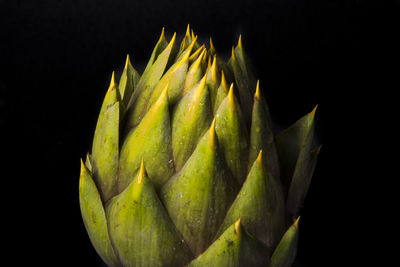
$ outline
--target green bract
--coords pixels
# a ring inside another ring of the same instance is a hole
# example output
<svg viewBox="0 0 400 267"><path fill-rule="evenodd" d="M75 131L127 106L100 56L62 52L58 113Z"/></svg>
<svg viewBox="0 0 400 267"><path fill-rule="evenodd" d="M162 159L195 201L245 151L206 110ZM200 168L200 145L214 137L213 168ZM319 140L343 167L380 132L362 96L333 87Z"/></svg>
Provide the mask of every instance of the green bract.
<svg viewBox="0 0 400 267"><path fill-rule="evenodd" d="M82 163L79 187L80 206L84 223L93 245L100 256L110 266L271 266L291 266L295 258L298 236L299 211L308 189L320 149L312 147L315 109L278 135L274 137L269 112L240 39L227 64L218 56L211 40L209 49L197 43L197 38L189 28L180 44L176 43L176 33L168 43L163 32L142 75L133 68L129 56L117 86L113 75L100 112L93 140L92 151Z"/></svg>

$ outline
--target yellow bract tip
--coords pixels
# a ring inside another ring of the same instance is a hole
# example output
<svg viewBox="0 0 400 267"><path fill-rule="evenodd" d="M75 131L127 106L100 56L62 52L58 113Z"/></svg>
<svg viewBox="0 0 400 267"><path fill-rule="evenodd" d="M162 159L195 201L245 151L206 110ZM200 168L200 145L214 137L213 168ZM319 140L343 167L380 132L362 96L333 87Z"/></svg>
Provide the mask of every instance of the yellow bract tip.
<svg viewBox="0 0 400 267"><path fill-rule="evenodd" d="M240 234L241 230L240 232L241 228L241 220L240 218L235 222L234 226L235 234Z"/></svg>
<svg viewBox="0 0 400 267"><path fill-rule="evenodd" d="M231 55L232 60L236 61L236 58L234 46L232 46Z"/></svg>
<svg viewBox="0 0 400 267"><path fill-rule="evenodd" d="M315 113L318 107L318 103L310 113L310 115L314 118L315 117Z"/></svg>
<svg viewBox="0 0 400 267"><path fill-rule="evenodd" d="M201 53L193 64L193 68L196 68L197 69L200 65L202 61L202 59L206 51L206 50L207 49L203 48Z"/></svg>
<svg viewBox="0 0 400 267"><path fill-rule="evenodd" d="M208 63L206 62L208 57L206 57L210 55L207 54L207 49L205 48L204 50L205 52L202 58L201 64L204 66Z"/></svg>
<svg viewBox="0 0 400 267"><path fill-rule="evenodd" d="M167 98L168 101L168 94L169 80L166 85L162 91L155 104L153 105L157 106L161 106L165 98Z"/></svg>
<svg viewBox="0 0 400 267"><path fill-rule="evenodd" d="M191 29L191 36L193 40L195 37L195 35L193 29Z"/></svg>
<svg viewBox="0 0 400 267"><path fill-rule="evenodd" d="M235 108L235 99L234 95L233 82L230 86L228 94L228 103L230 108L233 109Z"/></svg>
<svg viewBox="0 0 400 267"><path fill-rule="evenodd" d="M165 49L169 49L170 48L174 45L176 38L176 32L175 32L172 37L169 43Z"/></svg>
<svg viewBox="0 0 400 267"><path fill-rule="evenodd" d="M190 23L189 25L188 23L186 32L185 37L190 37Z"/></svg>
<svg viewBox="0 0 400 267"><path fill-rule="evenodd" d="M194 46L197 40L197 36L195 36L192 40L192 41L187 49L189 49L189 55Z"/></svg>
<svg viewBox="0 0 400 267"><path fill-rule="evenodd" d="M113 70L110 84L110 88L112 88L116 87L115 78L115 73Z"/></svg>
<svg viewBox="0 0 400 267"><path fill-rule="evenodd" d="M216 83L218 79L217 76L218 71L216 61L216 55L214 55L214 56L211 68L212 80Z"/></svg>
<svg viewBox="0 0 400 267"><path fill-rule="evenodd" d="M259 80L257 80L256 90L254 96L259 102L260 99L260 93L259 84Z"/></svg>
<svg viewBox="0 0 400 267"><path fill-rule="evenodd" d="M258 164L262 164L262 149L260 149L260 151L258 155L256 160Z"/></svg>
<svg viewBox="0 0 400 267"><path fill-rule="evenodd" d="M194 52L190 55L189 59L192 60L198 55L200 54L198 53L202 53L205 48L205 45L204 44L201 46Z"/></svg>
<svg viewBox="0 0 400 267"><path fill-rule="evenodd" d="M129 54L127 54L125 68L126 70L130 64L131 65Z"/></svg>
<svg viewBox="0 0 400 267"><path fill-rule="evenodd" d="M211 57L209 54L208 58L207 69L208 72L209 68L210 70L212 66L211 61Z"/></svg>
<svg viewBox="0 0 400 267"><path fill-rule="evenodd" d="M223 90L227 93L228 93L228 89L226 80L225 75L222 69L221 71L221 83Z"/></svg>
<svg viewBox="0 0 400 267"><path fill-rule="evenodd" d="M199 83L198 87L196 89L196 93L195 91L194 97L196 100L199 96L200 97L201 94L204 89L205 87L206 89L206 84L207 72L206 75L205 73Z"/></svg>
<svg viewBox="0 0 400 267"><path fill-rule="evenodd" d="M210 46L210 50L214 52L216 51L211 37L210 38L209 44Z"/></svg>
<svg viewBox="0 0 400 267"><path fill-rule="evenodd" d="M298 222L299 224L300 215L293 224L294 227L298 228Z"/></svg>
<svg viewBox="0 0 400 267"><path fill-rule="evenodd" d="M238 45L237 46L241 49L243 49L242 41L242 37L240 33L238 41Z"/></svg>
<svg viewBox="0 0 400 267"><path fill-rule="evenodd" d="M162 27L161 35L160 36L159 41L164 40L165 40L165 29L166 28Z"/></svg>
<svg viewBox="0 0 400 267"><path fill-rule="evenodd" d="M80 175L81 177L86 170L86 167L82 159L83 158L80 159L81 165Z"/></svg>

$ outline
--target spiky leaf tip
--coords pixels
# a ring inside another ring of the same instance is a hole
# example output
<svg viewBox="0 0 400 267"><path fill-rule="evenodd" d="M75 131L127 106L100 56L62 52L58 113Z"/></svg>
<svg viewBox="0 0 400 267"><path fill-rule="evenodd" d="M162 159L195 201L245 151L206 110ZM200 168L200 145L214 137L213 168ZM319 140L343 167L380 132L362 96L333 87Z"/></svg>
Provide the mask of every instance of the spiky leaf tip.
<svg viewBox="0 0 400 267"><path fill-rule="evenodd" d="M300 218L299 216L296 220L289 228L285 233L279 243L272 255L271 258L269 267L291 267L296 257L298 240L298 223Z"/></svg>
<svg viewBox="0 0 400 267"><path fill-rule="evenodd" d="M172 156L170 120L168 105L168 83L159 98L146 115L138 126L129 132L122 146L119 164L118 191L121 192L126 188L139 171L141 158L143 158L146 164L149 178L154 184L156 188L160 188L174 172L174 168Z"/></svg>
<svg viewBox="0 0 400 267"><path fill-rule="evenodd" d="M223 218L237 191L236 183L226 166L223 157L219 151L219 146L215 131L215 119L210 128L204 135L199 142L195 150L180 171L175 175L161 188L160 197L163 202L176 226L190 246L195 255L202 253L209 245L214 237Z"/></svg>
<svg viewBox="0 0 400 267"><path fill-rule="evenodd" d="M269 248L274 248L279 241L284 230L285 220L285 203L282 190L280 186L270 174L265 170L263 160L263 153L261 150L253 165L242 187L235 200L229 209L225 218L219 230L219 235L232 224L237 218L241 218L242 224L246 227L247 231L254 236Z"/></svg>
<svg viewBox="0 0 400 267"><path fill-rule="evenodd" d="M95 184L88 170L81 159L81 170L79 182L79 200L82 217L87 232L92 243L100 257L110 266L118 266L118 261L113 249L109 236L105 211L104 210L102 200Z"/></svg>
<svg viewBox="0 0 400 267"><path fill-rule="evenodd" d="M223 151L227 165L239 184L241 185L245 179L246 173L248 149L248 134L246 130L247 129L242 117L242 112L234 94L233 86L231 86L227 96L221 104L217 112L216 119L216 132L221 146L221 150Z"/></svg>
<svg viewBox="0 0 400 267"><path fill-rule="evenodd" d="M103 200L105 202L117 193L116 178L118 169L119 147L119 134L120 112L120 98L113 72L109 88L106 94L97 123L92 146L92 169L93 177L98 187Z"/></svg>
<svg viewBox="0 0 400 267"><path fill-rule="evenodd" d="M207 266L223 267L228 266L232 267L251 266L268 266L269 257L268 252L264 246L247 233L247 231L243 228L240 217L238 220L228 227L220 237L203 253L189 264L188 267Z"/></svg>
<svg viewBox="0 0 400 267"><path fill-rule="evenodd" d="M122 266L183 266L191 260L193 256L185 242L184 242L171 221L158 197L154 187L148 178L142 159L140 170L136 177L122 193L111 200L107 208L108 225L113 246L115 247Z"/></svg>
<svg viewBox="0 0 400 267"><path fill-rule="evenodd" d="M206 85L206 75L203 79L186 94L177 105L174 110L172 116L172 147L176 170L180 170L195 149L198 142L208 129L210 124L212 121L212 112L208 89Z"/></svg>
<svg viewBox="0 0 400 267"><path fill-rule="evenodd" d="M278 181L280 180L280 173L278 156L275 145L274 134L272 130L272 125L267 105L262 97L260 90L259 81L257 81L256 90L255 90L251 122L250 133L250 137L249 160L248 169L250 169L253 163L257 156L260 149L263 150L263 158L266 169L271 173L274 178Z"/></svg>

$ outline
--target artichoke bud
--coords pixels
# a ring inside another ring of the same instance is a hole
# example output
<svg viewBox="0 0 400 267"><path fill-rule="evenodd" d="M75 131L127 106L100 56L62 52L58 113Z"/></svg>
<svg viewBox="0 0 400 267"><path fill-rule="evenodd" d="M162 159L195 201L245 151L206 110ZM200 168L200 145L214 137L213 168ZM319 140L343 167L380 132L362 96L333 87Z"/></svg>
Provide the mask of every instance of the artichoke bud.
<svg viewBox="0 0 400 267"><path fill-rule="evenodd" d="M79 180L79 195L82 218L89 237L97 253L108 266L269 266L290 266L295 259L298 235L298 216L309 188L321 146L313 148L315 109L275 137L268 107L247 55L244 51L241 34L228 62L218 55L211 37L208 51L205 44L198 44L198 38L189 26L180 44L176 42L176 33L167 42L164 27L141 76L134 68L128 54L118 85L113 74L98 117L91 152L86 155L85 164L81 159L81 172Z"/></svg>

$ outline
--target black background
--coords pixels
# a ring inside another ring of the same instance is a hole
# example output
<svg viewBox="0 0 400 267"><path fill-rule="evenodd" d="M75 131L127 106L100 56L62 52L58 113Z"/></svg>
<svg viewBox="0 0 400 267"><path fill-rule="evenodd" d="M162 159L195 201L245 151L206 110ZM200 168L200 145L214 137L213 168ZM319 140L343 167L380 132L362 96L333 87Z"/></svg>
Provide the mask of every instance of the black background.
<svg viewBox="0 0 400 267"><path fill-rule="evenodd" d="M366 204L359 194L363 190L362 178L358 172L360 152L357 147L364 145L363 133L374 127L365 124L365 118L375 122L377 115L367 101L372 93L367 88L377 86L385 88L376 68L383 69L394 57L392 50L396 43L389 41L396 32L396 1L390 6L372 4L361 0L337 1L321 0L213 1L54 1L0 1L1 42L0 47L0 124L2 147L3 214L10 227L6 229L13 234L7 248L23 252L24 257L13 259L17 262L25 260L37 265L102 266L88 238L80 215L78 195L79 160L90 149L97 116L113 70L120 74L127 52L131 55L133 66L141 72L164 26L168 38L175 32L183 36L188 22L202 40L207 41L210 35L218 52L229 56L231 46L237 43L238 35L242 34L243 44L254 64L278 131L288 126L319 104L316 119L316 138L323 146L310 190L302 211L298 257L299 266L347 266L363 231L360 227L365 219L362 209Z"/></svg>

